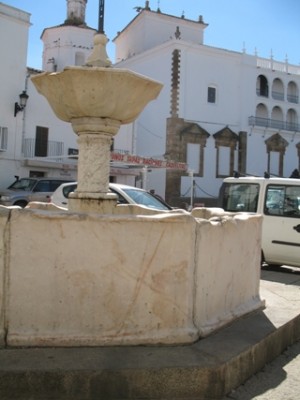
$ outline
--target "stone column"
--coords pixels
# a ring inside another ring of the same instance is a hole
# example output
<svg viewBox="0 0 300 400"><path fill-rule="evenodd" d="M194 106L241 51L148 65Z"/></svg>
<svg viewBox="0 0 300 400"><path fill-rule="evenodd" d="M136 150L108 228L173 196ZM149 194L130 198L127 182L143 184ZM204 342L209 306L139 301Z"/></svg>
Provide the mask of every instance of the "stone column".
<svg viewBox="0 0 300 400"><path fill-rule="evenodd" d="M77 190L69 197L69 207L70 211L79 212L95 211L99 212L112 213L115 206L117 198L115 194L109 192L110 156L110 149L112 141L112 137L118 132L120 125L120 121L107 118L92 118L84 117L82 118L75 118L71 120L73 129L78 135L79 158L78 163L78 183Z"/></svg>

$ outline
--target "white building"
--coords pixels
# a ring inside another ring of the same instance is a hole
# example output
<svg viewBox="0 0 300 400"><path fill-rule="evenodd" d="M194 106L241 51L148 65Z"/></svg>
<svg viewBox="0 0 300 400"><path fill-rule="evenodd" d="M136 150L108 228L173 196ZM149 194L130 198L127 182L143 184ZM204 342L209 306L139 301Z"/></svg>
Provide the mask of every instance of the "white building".
<svg viewBox="0 0 300 400"><path fill-rule="evenodd" d="M194 21L168 15L150 9L150 2L146 1L145 6L114 40L116 47L116 67L128 68L163 82L164 87L158 99L150 103L134 123L122 127L114 141L114 150L126 153L187 163L191 172L150 168L146 169L115 164L111 171L114 181L140 185L142 177L147 189L153 189L173 204L180 205L194 194L196 202L211 204L217 195L222 179L236 171L261 175L266 171L281 176L289 176L295 168L299 169L300 150L299 105L300 67L273 60L204 45L204 34L207 26L202 17ZM12 182L14 175L24 176L33 175L60 176L76 178L76 160L68 158L77 152L77 138L70 125L59 120L51 110L45 98L39 95L31 83L30 75L42 72L26 68L26 58L30 15L0 2L0 47L3 61L1 67L2 89L0 93L0 187L5 187ZM84 65L92 48L95 29L87 27L85 21L86 0L67 0L67 18L63 24L44 29L41 36L44 44L43 59L43 71L60 71L67 65ZM19 101L19 95L25 90L29 96L26 107L14 116L14 104Z"/></svg>
<svg viewBox="0 0 300 400"><path fill-rule="evenodd" d="M87 0L67 0L66 5L67 14L66 19L62 24L44 29L41 35L43 43L42 65L43 71L35 70L26 66L28 38L28 31L30 27L30 14L0 2L0 48L3 61L1 65L0 118L0 188L5 188L14 180L14 176L39 176L60 177L76 179L77 171L77 159L69 157L78 154L77 137L73 131L71 125L60 120L55 116L46 99L38 94L30 79L32 75L44 72L62 71L65 66L72 65L84 65L93 48L93 41L96 30L87 26L85 22L85 13ZM129 168L116 164L111 169L111 180L131 184L136 184L138 179L142 182L142 167L137 168ZM119 139L115 140L115 147L127 153L132 150L132 138L124 136L119 147ZM19 94L25 92L28 97L26 106L15 114L15 103L20 104Z"/></svg>
<svg viewBox="0 0 300 400"><path fill-rule="evenodd" d="M30 24L30 14L24 12L0 3L0 42L1 64L1 80L0 103L0 184L12 182L17 172L16 165L19 161L21 150L22 123L22 119L14 118L14 105L19 99L18 95L25 89L26 65L27 54L28 32Z"/></svg>
<svg viewBox="0 0 300 400"><path fill-rule="evenodd" d="M151 103L134 124L121 129L127 132L131 129L136 139L136 151L139 155L156 157L160 155L171 159L187 163L192 173L179 171L153 170L148 175L148 187L154 188L170 202L178 205L189 198L194 191L195 201L208 204L213 204L223 178L236 171L249 174L262 175L266 172L276 175L289 177L294 169L300 169L300 107L299 103L300 67L257 57L257 56L206 46L204 40L205 24L202 17L194 21L163 14L159 11L151 11L147 1L145 7L115 38L117 67L128 68L151 77L164 83L164 88L157 101Z"/></svg>
<svg viewBox="0 0 300 400"><path fill-rule="evenodd" d="M3 57L1 68L1 85L0 122L1 144L0 161L1 165L0 172L0 185L3 189L14 180L14 176L55 176L76 178L76 160L70 160L67 155L77 152L77 139L70 125L59 120L51 110L46 99L38 94L30 79L31 75L42 72L26 67L28 36L28 30L30 26L30 14L4 4L0 2L0 46ZM60 51L59 67L64 68L63 62L75 64L74 60L84 62L83 57L77 57L77 53L72 44L72 34L77 29L83 31L82 27L64 25L60 28L45 29L42 36L44 43L43 66L45 70L53 70L54 64L48 59L56 57L55 49ZM82 41L91 48L93 41L94 29L86 28ZM28 97L25 109L21 109L19 96L24 90ZM14 104L18 102L17 109Z"/></svg>

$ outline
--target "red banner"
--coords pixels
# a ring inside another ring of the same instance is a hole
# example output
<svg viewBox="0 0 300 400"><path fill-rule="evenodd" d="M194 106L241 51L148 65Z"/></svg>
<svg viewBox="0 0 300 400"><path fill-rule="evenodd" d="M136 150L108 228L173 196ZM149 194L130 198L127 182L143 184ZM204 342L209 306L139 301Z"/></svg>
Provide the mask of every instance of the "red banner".
<svg viewBox="0 0 300 400"><path fill-rule="evenodd" d="M150 167L155 168L163 168L181 170L187 171L187 165L184 163L168 160L163 160L139 156L112 152L111 155L111 161L134 165L138 165Z"/></svg>

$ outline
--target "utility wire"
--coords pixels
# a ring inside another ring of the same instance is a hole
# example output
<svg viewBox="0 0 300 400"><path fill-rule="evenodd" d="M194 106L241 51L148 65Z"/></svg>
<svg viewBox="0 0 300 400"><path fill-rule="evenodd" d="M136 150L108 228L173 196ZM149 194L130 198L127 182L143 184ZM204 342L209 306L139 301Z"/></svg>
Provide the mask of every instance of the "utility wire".
<svg viewBox="0 0 300 400"><path fill-rule="evenodd" d="M141 126L141 128L142 128L153 136L154 136L161 139L163 138L162 136L158 135L151 131L142 124L141 123L140 121L136 122L139 123L137 124Z"/></svg>

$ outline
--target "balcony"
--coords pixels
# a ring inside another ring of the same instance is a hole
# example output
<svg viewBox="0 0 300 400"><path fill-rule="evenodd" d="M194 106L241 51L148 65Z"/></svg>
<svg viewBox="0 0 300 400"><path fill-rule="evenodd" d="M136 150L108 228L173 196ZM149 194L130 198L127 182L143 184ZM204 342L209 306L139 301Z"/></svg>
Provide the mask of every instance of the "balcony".
<svg viewBox="0 0 300 400"><path fill-rule="evenodd" d="M288 94L287 97L288 102L298 104L299 102L299 97L296 95L294 95Z"/></svg>
<svg viewBox="0 0 300 400"><path fill-rule="evenodd" d="M30 158L41 157L50 158L54 160L52 161L62 162L64 150L64 143L55 141L48 141L42 144L43 146L34 139L30 139L26 138L23 142L23 146L22 151L25 158L29 159Z"/></svg>
<svg viewBox="0 0 300 400"><path fill-rule="evenodd" d="M262 88L264 89L258 88L256 88L256 92L257 96L266 97L270 96L269 95L269 93L268 88Z"/></svg>
<svg viewBox="0 0 300 400"><path fill-rule="evenodd" d="M276 100L284 101L284 93L280 92L272 91L272 98Z"/></svg>
<svg viewBox="0 0 300 400"><path fill-rule="evenodd" d="M294 132L300 132L300 126L298 123L288 122L278 120L270 119L259 117L249 116L248 121L249 125L267 128L272 128L278 130L282 130Z"/></svg>

